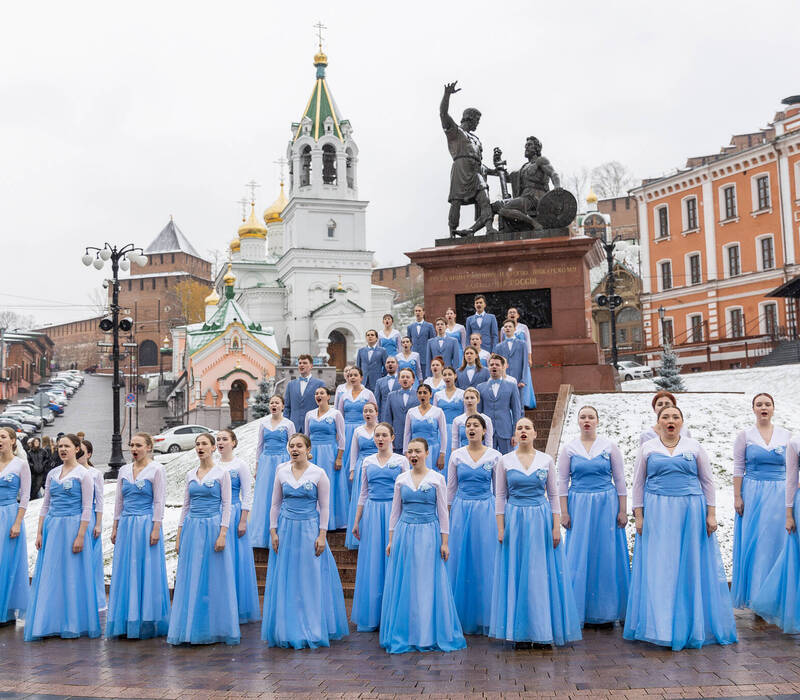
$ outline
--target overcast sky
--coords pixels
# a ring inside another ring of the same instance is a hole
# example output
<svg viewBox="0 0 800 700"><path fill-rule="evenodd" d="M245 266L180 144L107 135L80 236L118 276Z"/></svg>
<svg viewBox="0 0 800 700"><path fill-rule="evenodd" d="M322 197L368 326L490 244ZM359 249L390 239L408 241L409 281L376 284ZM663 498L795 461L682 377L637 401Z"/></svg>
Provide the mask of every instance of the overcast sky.
<svg viewBox="0 0 800 700"><path fill-rule="evenodd" d="M492 146L501 146L511 165L521 163L525 136L536 134L559 172L567 173L614 159L628 166L638 177L656 176L684 163L687 156L716 152L733 134L765 127L785 96L800 93L797 27L800 7L796 1L610 2L507 0L501 3L257 2L76 2L5 3L0 36L0 208L4 257L0 305L51 322L88 316L90 297L105 275L80 263L83 246L108 241L146 246L171 216L201 253L227 247L239 224L238 205L250 177L261 183L257 205L260 212L278 195L278 168L272 161L284 155L292 121L298 121L313 86L314 22L325 22L329 86L360 147L359 195L368 201L368 243L382 265L405 263L403 252L431 245L434 238L446 235L449 157L437 115L443 82L459 79L460 92L452 100L453 115L474 104L484 113L478 132L490 160Z"/></svg>

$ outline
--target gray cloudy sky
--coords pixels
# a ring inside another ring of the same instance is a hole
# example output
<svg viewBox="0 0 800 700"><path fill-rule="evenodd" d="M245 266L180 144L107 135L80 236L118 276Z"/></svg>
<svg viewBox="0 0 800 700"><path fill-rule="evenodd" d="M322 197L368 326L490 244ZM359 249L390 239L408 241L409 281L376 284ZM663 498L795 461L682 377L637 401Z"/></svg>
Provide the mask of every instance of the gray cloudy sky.
<svg viewBox="0 0 800 700"><path fill-rule="evenodd" d="M403 263L402 252L425 246L446 233L449 158L437 116L443 82L458 79L463 90L453 98L453 113L473 104L485 114L478 132L487 150L499 144L512 164L521 161L525 136L536 133L559 172L569 172L613 159L626 164L639 177L657 175L684 163L686 156L717 151L734 132L754 130L770 121L782 98L799 92L797 30L800 7L794 0L751 2L736 0L652 2L525 1L440 3L318 2L76 2L5 3L0 31L0 210L5 259L0 305L50 322L82 317L104 274L81 265L82 246L107 241L147 245L172 215L200 252L226 248L239 223L237 201L250 177L259 181L258 208L262 211L278 193L278 170L273 161L284 154L292 122L298 120L313 85L314 24L319 18L327 25L328 81L344 117L351 120L360 149L359 180L361 198L368 199L368 243L381 264Z"/></svg>

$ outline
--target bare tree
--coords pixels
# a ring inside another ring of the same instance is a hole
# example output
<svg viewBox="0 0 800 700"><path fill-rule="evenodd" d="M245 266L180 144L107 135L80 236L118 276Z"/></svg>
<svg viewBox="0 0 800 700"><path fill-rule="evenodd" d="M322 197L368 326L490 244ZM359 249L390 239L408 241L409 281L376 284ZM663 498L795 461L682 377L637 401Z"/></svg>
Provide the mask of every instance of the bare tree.
<svg viewBox="0 0 800 700"><path fill-rule="evenodd" d="M226 259L226 255L221 249L207 249L207 255L212 264L211 277L212 280L216 279L218 273L221 265L225 263Z"/></svg>
<svg viewBox="0 0 800 700"><path fill-rule="evenodd" d="M203 320L205 312L204 298L211 292L211 287L195 280L188 279L177 283L173 291L178 301L183 316L187 323L196 323Z"/></svg>
<svg viewBox="0 0 800 700"><path fill-rule="evenodd" d="M31 315L23 315L9 309L2 309L0 312L0 328L12 330L16 329L25 330L33 328L35 324L35 318Z"/></svg>
<svg viewBox="0 0 800 700"><path fill-rule="evenodd" d="M583 167L573 172L564 174L561 177L562 186L574 195L578 203L579 212L584 207L591 179L591 173L587 168Z"/></svg>
<svg viewBox="0 0 800 700"><path fill-rule="evenodd" d="M592 188L599 198L609 198L625 196L630 188L636 185L637 181L632 172L624 165L617 161L609 161L599 165L592 170L591 174Z"/></svg>
<svg viewBox="0 0 800 700"><path fill-rule="evenodd" d="M108 293L106 290L94 289L88 295L91 313L95 316L100 316L106 313L109 304L108 297Z"/></svg>

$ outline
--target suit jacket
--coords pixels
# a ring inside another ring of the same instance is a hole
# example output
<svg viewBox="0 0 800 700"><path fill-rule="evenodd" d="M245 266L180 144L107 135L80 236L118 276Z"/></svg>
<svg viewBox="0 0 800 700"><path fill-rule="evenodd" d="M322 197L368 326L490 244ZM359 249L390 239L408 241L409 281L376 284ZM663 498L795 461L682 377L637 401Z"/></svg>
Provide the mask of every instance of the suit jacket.
<svg viewBox="0 0 800 700"><path fill-rule="evenodd" d="M369 389L374 392L378 379L386 374L385 363L387 358L387 354L384 348L378 344L373 348L366 346L360 348L356 357L356 366L363 372L363 384ZM372 349L372 360L369 359L369 353Z"/></svg>
<svg viewBox="0 0 800 700"><path fill-rule="evenodd" d="M396 389L388 394L381 410L381 421L390 423L393 427L394 431L394 451L402 454L406 415L409 409L419 405L415 391L409 388L409 397L406 405L403 404L403 389Z"/></svg>
<svg viewBox="0 0 800 700"><path fill-rule="evenodd" d="M436 336L435 328L432 324L426 321L418 322L414 321L408 325L406 335L412 340L412 351L417 352L423 365L422 370L422 377L427 376L428 367L426 363L427 341ZM419 327L419 333L416 331Z"/></svg>
<svg viewBox="0 0 800 700"><path fill-rule="evenodd" d="M524 368L527 362L527 348L525 343L521 340L517 338L512 338L512 347L509 351L508 344L508 340L505 338L493 347L493 353L500 354L508 360L507 374L517 378L517 381L523 381L524 373Z"/></svg>
<svg viewBox="0 0 800 700"><path fill-rule="evenodd" d="M457 377L456 384L458 388L465 389L469 387L476 387L480 384L490 379L490 375L488 369L483 366L480 370L476 370L473 375L472 381L469 380L466 369L457 371Z"/></svg>
<svg viewBox="0 0 800 700"><path fill-rule="evenodd" d="M381 416L381 409L390 391L392 391L400 388L397 373L395 373L395 376L391 377L387 375L379 379L376 384L376 388L373 393L374 393L378 406L378 415ZM391 390L389 387L389 379L393 379Z"/></svg>
<svg viewBox="0 0 800 700"><path fill-rule="evenodd" d="M492 419L495 436L505 439L509 439L513 436L517 420L522 416L522 410L518 388L508 381L500 380L499 389L495 398L492 388L492 379L481 384L477 388L481 396L479 411L486 414Z"/></svg>
<svg viewBox="0 0 800 700"><path fill-rule="evenodd" d="M317 405L314 398L314 394L317 388L324 386L324 382L314 377L309 377L307 386L301 397L300 388L300 378L291 379L286 388L284 398L285 406L283 415L288 418L294 423L297 433L304 433L305 416L308 411L315 409Z"/></svg>
<svg viewBox="0 0 800 700"><path fill-rule="evenodd" d="M470 336L474 333L479 333L482 339L481 348L488 350L494 347L497 343L499 339L499 333L497 319L492 313L484 312L482 323L479 328L477 321L478 317L476 313L468 317L465 324L468 343Z"/></svg>
<svg viewBox="0 0 800 700"><path fill-rule="evenodd" d="M443 356L445 367L449 366L455 368L461 365L462 359L459 355L459 343L452 337L439 338L438 336L429 340L427 344L426 359L426 366L429 370L432 359L437 356ZM439 347L439 340L443 341L442 348Z"/></svg>

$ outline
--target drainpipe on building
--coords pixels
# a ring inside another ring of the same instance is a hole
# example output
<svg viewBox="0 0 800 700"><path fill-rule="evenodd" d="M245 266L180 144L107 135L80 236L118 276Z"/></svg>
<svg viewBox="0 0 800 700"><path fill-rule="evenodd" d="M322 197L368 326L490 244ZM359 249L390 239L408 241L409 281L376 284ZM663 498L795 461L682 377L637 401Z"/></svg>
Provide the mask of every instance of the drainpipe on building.
<svg viewBox="0 0 800 700"><path fill-rule="evenodd" d="M776 165L778 189L778 197L779 215L781 230L781 237L783 249L783 275L784 283L789 281L789 277L788 266L786 256L786 233L784 223L784 214L781 177L781 151L777 145L778 136L770 142L776 155ZM797 320L796 307L796 299L788 305L788 311L792 313L787 313L790 331L789 334L792 339L796 339L797 335L796 318Z"/></svg>

